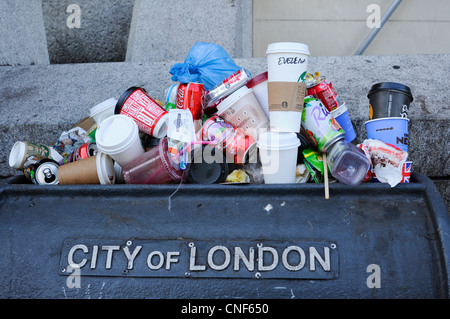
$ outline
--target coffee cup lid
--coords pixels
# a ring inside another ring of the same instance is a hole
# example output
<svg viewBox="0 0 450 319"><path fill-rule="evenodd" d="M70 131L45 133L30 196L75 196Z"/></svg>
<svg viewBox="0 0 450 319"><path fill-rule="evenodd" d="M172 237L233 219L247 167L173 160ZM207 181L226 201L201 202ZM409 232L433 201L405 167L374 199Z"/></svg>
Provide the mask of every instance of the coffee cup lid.
<svg viewBox="0 0 450 319"><path fill-rule="evenodd" d="M98 177L101 184L114 184L115 182L115 177L116 171L115 173L114 163L110 156L106 154L99 152L96 155L96 164Z"/></svg>
<svg viewBox="0 0 450 319"><path fill-rule="evenodd" d="M258 148L277 150L284 150L289 149L296 148L300 146L300 141L296 133L286 132L270 131L260 135L257 144Z"/></svg>
<svg viewBox="0 0 450 319"><path fill-rule="evenodd" d="M90 116L91 118L97 114L109 108L111 108L113 111L114 113L114 108L117 103L117 101L115 98L111 98L109 99L104 101L96 105L90 109Z"/></svg>
<svg viewBox="0 0 450 319"><path fill-rule="evenodd" d="M330 112L331 115L335 118L336 118L343 114L347 109L345 102L343 102L340 106Z"/></svg>
<svg viewBox="0 0 450 319"><path fill-rule="evenodd" d="M266 52L266 56L267 54L276 53L297 53L304 54L309 56L310 54L308 45L302 43L290 42L275 42L277 43L272 43L268 45Z"/></svg>
<svg viewBox="0 0 450 319"><path fill-rule="evenodd" d="M253 92L253 91L246 86L243 86L227 97L221 102L217 105L217 109L219 114L222 113L229 107L235 103L240 99L246 95Z"/></svg>
<svg viewBox="0 0 450 319"><path fill-rule="evenodd" d="M10 167L18 169L21 165L23 161L23 158L25 154L25 143L20 141L17 141L13 146L10 152L9 159L9 163Z"/></svg>
<svg viewBox="0 0 450 319"><path fill-rule="evenodd" d="M379 82L381 83L374 84L371 88L367 96L368 97L372 94L378 91L385 90L397 91L405 94L409 96L411 100L411 102L413 101L413 97L411 91L411 89L407 86L399 83L391 82Z"/></svg>
<svg viewBox="0 0 450 319"><path fill-rule="evenodd" d="M128 116L116 114L109 117L102 121L98 127L96 133L95 138L98 150L108 154L115 154L121 152L134 142L134 138L139 138L138 127L135 121Z"/></svg>

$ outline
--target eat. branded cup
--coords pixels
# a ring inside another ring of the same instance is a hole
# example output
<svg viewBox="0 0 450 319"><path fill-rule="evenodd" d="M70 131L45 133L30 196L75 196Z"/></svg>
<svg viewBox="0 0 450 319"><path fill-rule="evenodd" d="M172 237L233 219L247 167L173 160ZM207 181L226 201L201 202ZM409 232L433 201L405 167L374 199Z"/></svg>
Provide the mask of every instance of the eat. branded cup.
<svg viewBox="0 0 450 319"><path fill-rule="evenodd" d="M133 119L137 124L140 131L157 138L161 138L165 136L167 132L166 119L168 116L168 112L153 99L149 96L143 88L136 87L132 87L125 91L119 99L115 108L115 114L120 114L125 115Z"/></svg>

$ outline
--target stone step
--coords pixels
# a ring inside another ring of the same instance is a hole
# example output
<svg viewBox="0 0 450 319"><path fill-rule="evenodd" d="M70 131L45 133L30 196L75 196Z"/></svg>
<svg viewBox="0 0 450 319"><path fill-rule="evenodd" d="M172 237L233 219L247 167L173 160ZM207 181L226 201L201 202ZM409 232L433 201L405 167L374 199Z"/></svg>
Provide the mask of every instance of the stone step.
<svg viewBox="0 0 450 319"><path fill-rule="evenodd" d="M36 0L32 1L26 0L18 0L14 1L4 0L0 0L0 66L11 65L11 66L20 65L49 65L49 58L42 8L42 0Z"/></svg>

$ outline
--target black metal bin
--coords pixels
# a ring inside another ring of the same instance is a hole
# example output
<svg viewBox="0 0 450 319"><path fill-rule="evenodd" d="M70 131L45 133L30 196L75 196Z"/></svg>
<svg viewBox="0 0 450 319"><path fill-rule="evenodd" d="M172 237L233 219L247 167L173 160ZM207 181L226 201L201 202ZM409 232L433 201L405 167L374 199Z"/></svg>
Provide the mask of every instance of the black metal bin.
<svg viewBox="0 0 450 319"><path fill-rule="evenodd" d="M355 187L335 183L330 185L330 200L324 199L323 184L243 185L111 185L41 186L25 184L21 176L2 181L0 188L0 298L9 298L224 298L449 298L450 219L445 205L432 181L422 174L413 173L411 182L391 188L388 184L364 183Z"/></svg>

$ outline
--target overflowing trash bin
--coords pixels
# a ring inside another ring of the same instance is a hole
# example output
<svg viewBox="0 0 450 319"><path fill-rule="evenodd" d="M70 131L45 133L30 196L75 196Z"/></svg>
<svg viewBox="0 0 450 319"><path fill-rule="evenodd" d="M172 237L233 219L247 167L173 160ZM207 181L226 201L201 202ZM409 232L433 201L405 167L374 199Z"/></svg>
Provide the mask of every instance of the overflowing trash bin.
<svg viewBox="0 0 450 319"><path fill-rule="evenodd" d="M122 94L91 107L88 115L56 138L54 145L43 145L36 141L17 141L10 150L9 165L23 173L0 184L2 239L12 247L1 252L0 297L84 298L91 295L111 298L449 298L449 221L445 206L432 182L427 177L411 171L412 161L409 157L408 110L413 99L409 86L392 82L375 83L368 93L367 136L359 143L348 111L352 106L345 103L332 82L319 72L308 70L309 49L306 44L287 42L271 43L267 49L267 71L253 76L250 71L237 65L219 45L199 42L194 45L184 63L175 64L169 71L174 82L165 92L163 102L150 96L145 88L132 85ZM27 271L32 260L36 273ZM14 253L18 246L27 248ZM14 224L19 217L24 223Z"/></svg>

